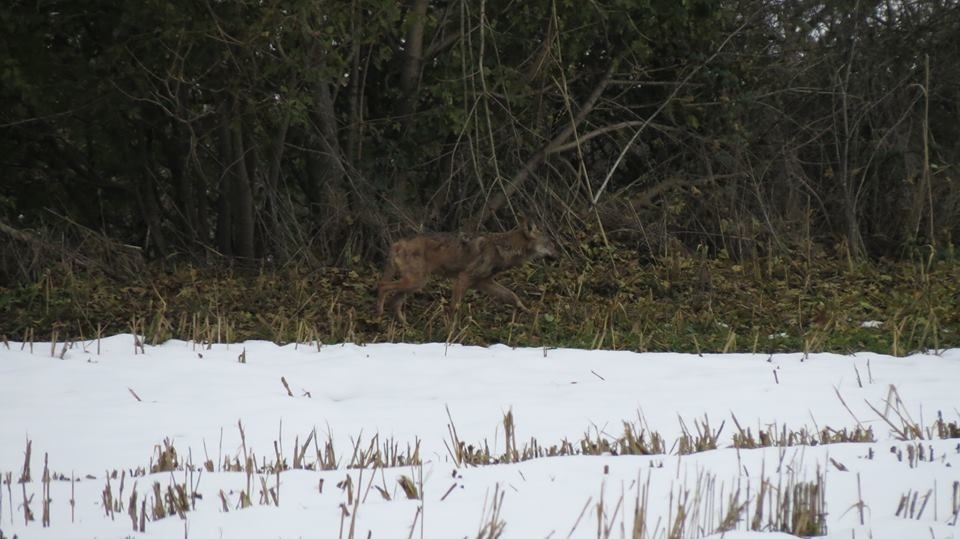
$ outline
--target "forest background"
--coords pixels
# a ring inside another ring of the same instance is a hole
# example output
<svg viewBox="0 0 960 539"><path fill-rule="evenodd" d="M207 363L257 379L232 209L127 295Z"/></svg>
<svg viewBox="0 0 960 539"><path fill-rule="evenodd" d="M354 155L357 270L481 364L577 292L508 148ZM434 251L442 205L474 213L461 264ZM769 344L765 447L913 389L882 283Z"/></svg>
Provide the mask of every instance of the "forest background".
<svg viewBox="0 0 960 539"><path fill-rule="evenodd" d="M673 350L875 350L895 353L960 344L960 277L954 248L960 227L960 3L949 0L636 0L410 0L192 1L12 0L0 13L0 334L21 337L83 338L120 331L141 332L154 342L168 338L354 341L421 340ZM371 307L380 265L390 241L420 231L488 232L511 228L521 213L542 224L564 252L559 261L515 270L504 281L535 307L529 316L474 296L454 322L444 317L445 287L432 287L408 305L409 326L374 319Z"/></svg>

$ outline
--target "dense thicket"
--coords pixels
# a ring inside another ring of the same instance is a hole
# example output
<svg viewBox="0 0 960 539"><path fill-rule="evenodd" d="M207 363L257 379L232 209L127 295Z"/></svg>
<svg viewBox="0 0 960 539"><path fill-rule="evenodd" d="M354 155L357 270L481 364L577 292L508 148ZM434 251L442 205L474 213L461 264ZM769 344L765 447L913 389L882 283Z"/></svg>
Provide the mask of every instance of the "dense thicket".
<svg viewBox="0 0 960 539"><path fill-rule="evenodd" d="M960 230L960 6L956 0L689 0L514 1L510 0L207 0L203 1L11 0L0 12L0 231L3 280L31 277L63 244L88 246L99 262L116 271L127 257L261 260L340 264L379 258L388 239L418 229L496 229L511 224L515 211L537 216L575 255L587 234L655 254L673 248L700 249L730 257L839 248L853 256L896 256L917 245L950 246Z"/></svg>

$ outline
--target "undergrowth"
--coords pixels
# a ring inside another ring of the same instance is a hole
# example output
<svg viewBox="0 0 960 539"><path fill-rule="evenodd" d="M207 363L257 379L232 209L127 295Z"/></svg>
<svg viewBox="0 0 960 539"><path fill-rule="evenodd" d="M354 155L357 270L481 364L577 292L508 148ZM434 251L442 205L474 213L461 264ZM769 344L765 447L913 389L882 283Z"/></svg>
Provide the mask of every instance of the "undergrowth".
<svg viewBox="0 0 960 539"><path fill-rule="evenodd" d="M131 281L81 273L45 274L31 284L0 289L0 334L12 339L79 339L132 331L145 335L148 344L176 338L210 342L263 339L279 342L325 342L440 341L479 344L503 343L513 346L552 346L653 351L772 353L786 351L847 353L864 350L897 355L960 345L960 266L954 260L919 257L911 261L852 262L848 260L774 257L739 263L722 257L668 256L644 262L630 249L598 249L593 261L582 263L569 260L530 264L507 273L498 279L521 296L532 312L518 312L471 290L455 320L445 314L451 283L436 280L408 300L406 326L387 317L378 321L372 311L380 269L361 265L350 268L261 267L254 269L215 270L196 267L153 269Z"/></svg>

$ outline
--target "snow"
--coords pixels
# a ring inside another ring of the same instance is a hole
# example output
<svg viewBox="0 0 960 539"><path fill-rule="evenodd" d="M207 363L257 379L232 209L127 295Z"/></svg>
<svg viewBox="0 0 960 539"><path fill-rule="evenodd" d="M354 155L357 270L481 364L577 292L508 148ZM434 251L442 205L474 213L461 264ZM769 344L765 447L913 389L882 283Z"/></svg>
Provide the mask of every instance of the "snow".
<svg viewBox="0 0 960 539"><path fill-rule="evenodd" d="M667 537L683 499L687 515L682 536L736 539L789 537L770 528L771 491L766 492L761 531L750 531L762 478L779 490L823 477L828 537L847 538L958 537L955 512L960 502L960 439L939 439L931 429L940 412L945 423L960 422L960 348L899 358L876 354L703 355L422 344L321 345L254 342L207 345L177 340L138 349L131 334L64 345L0 345L0 477L13 483L0 485L0 529L5 537L349 537L351 523L354 538L476 537L484 525L501 522L503 538L631 537L637 500L646 501L646 537ZM456 465L451 453L453 428L459 439L499 457L506 452L504 414L514 418L516 448L521 451L535 439L542 449L568 441L579 451L582 438L615 440L624 434L624 423L663 435L667 455L568 455L481 466ZM876 442L739 449L732 447L735 419L756 438L759 431L871 428ZM223 460L244 462L244 451L254 454L259 469L280 459L292 467L295 442L302 445L314 429L318 439L308 447L304 462L311 467L329 439L340 462L336 469L260 470L250 476L250 507L239 508L240 494L247 489L247 473L222 469ZM150 511L156 482L162 490L182 484L201 495L186 514L145 521L145 532L136 532L127 511L133 490ZM359 469L347 467L356 451L365 452L376 436L377 447L393 446L404 455L418 446L422 465ZM681 456L675 443L685 430L695 438L700 430L719 431L718 448ZM166 439L177 450L178 470L151 473ZM55 478L50 484L50 527L41 526L44 455ZM717 531L737 489L743 509L734 531ZM403 475L413 480L424 499L406 499L397 480ZM905 423L921 425L923 440L898 440ZM18 484L29 439L31 482ZM117 512L108 515L103 499L108 482ZM277 495L277 505L259 494L264 484ZM35 520L24 523L24 492ZM918 500L896 515L902 496ZM214 472L199 470L211 460Z"/></svg>

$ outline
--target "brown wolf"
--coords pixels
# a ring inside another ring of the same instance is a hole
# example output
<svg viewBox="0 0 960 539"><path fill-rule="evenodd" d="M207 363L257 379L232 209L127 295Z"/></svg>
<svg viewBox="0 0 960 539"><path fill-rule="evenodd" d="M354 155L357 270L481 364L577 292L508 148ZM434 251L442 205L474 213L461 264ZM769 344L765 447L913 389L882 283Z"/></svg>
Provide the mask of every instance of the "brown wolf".
<svg viewBox="0 0 960 539"><path fill-rule="evenodd" d="M498 273L520 265L531 259L547 256L556 258L556 248L548 236L538 227L521 217L518 227L510 231L477 236L472 238L455 234L422 234L399 240L391 245L383 275L379 284L376 311L378 317L382 316L387 298L397 318L404 322L403 305L406 295L422 289L430 275L455 278L450 309L456 311L467 289L473 288L483 291L504 302L511 303L521 310L528 311L516 294L493 280Z"/></svg>

